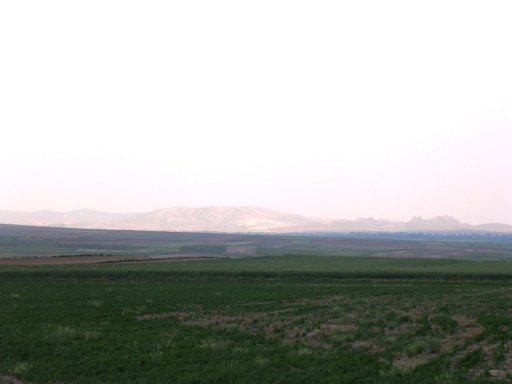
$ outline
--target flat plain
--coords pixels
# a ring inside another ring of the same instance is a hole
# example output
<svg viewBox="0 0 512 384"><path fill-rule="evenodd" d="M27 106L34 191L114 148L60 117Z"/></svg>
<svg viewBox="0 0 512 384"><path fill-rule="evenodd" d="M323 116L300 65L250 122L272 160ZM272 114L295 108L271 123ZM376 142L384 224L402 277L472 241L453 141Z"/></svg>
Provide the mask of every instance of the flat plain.
<svg viewBox="0 0 512 384"><path fill-rule="evenodd" d="M508 242L473 242L470 249L499 249L500 257L494 251L476 258L442 258L358 256L338 250L339 256L296 254L259 256L192 253L186 259L113 261L93 264L47 265L0 265L0 383L211 383L506 383L512 381L512 263L507 260ZM358 251L380 248L379 252L394 251L397 243L365 240ZM468 249L468 243L442 241L445 247Z"/></svg>

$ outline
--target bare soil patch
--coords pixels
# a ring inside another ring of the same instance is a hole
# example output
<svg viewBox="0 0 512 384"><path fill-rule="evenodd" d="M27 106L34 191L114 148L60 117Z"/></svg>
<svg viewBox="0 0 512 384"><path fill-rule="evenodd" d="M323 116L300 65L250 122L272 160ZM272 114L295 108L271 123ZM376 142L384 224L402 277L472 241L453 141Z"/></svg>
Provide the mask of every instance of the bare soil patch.
<svg viewBox="0 0 512 384"><path fill-rule="evenodd" d="M138 256L99 255L83 256L78 255L76 256L52 256L30 257L21 257L0 259L0 266L24 266L47 265L63 265L86 264L92 264L118 262L124 262L149 261L153 262L164 261L196 261L216 258L206 256L192 255Z"/></svg>
<svg viewBox="0 0 512 384"><path fill-rule="evenodd" d="M0 375L0 384L23 384L22 381L13 376L7 375Z"/></svg>

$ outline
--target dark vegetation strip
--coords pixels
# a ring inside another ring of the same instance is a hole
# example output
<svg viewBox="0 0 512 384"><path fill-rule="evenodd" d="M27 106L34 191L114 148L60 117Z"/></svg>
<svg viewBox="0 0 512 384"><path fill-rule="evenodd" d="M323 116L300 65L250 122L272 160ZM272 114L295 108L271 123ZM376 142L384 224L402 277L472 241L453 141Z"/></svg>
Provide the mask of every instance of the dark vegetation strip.
<svg viewBox="0 0 512 384"><path fill-rule="evenodd" d="M435 280L494 280L505 281L512 280L512 274L494 273L472 273L450 272L387 272L383 271L375 272L316 272L284 271L182 271L167 271L163 272L155 271L0 271L0 278L85 278L118 280L119 279L162 279L179 277L204 278L277 278L310 279L326 278L331 279L412 279Z"/></svg>

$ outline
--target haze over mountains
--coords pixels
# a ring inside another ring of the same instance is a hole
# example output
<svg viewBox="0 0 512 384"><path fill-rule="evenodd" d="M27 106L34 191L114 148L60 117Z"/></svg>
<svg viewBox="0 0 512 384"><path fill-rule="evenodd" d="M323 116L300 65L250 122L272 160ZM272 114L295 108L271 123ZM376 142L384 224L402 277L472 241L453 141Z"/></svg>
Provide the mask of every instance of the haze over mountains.
<svg viewBox="0 0 512 384"><path fill-rule="evenodd" d="M295 232L402 232L425 231L487 231L512 233L512 226L498 223L471 225L462 223L450 216L439 216L429 219L414 217L408 222L399 222L369 218L362 218L354 220L314 218L257 207L204 207L200 208L172 207L144 213L113 213L84 209L67 212L61 212L44 210L32 212L10 211L0 211L0 223L9 224L85 228L135 230L179 231L244 232L267 232L272 233Z"/></svg>

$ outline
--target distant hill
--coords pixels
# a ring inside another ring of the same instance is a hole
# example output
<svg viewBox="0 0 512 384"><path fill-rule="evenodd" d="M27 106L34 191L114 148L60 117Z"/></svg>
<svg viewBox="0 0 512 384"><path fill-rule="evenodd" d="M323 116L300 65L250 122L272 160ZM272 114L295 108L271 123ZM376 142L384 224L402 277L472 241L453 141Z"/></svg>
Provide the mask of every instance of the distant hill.
<svg viewBox="0 0 512 384"><path fill-rule="evenodd" d="M189 232L249 232L272 233L297 232L419 232L442 231L480 231L512 233L512 226L498 223L471 225L462 223L450 216L439 216L429 219L414 217L408 222L399 222L369 218L362 218L355 220L313 218L257 207L203 207L199 208L183 207L172 207L144 213L113 213L84 209L65 212L60 212L44 210L32 212L8 211L0 211L0 223L11 224L79 228L84 228Z"/></svg>

